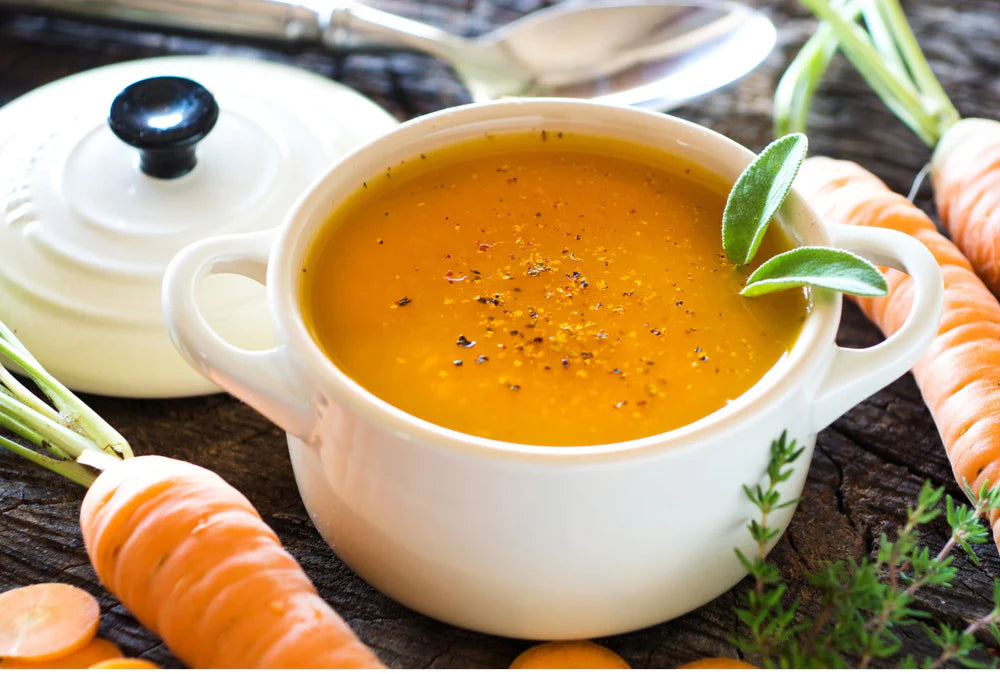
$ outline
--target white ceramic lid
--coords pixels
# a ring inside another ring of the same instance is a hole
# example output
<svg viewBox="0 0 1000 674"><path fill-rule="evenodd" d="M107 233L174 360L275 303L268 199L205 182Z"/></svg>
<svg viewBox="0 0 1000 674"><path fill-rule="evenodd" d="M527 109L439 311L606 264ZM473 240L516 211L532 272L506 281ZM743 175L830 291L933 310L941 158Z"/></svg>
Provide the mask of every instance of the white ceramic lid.
<svg viewBox="0 0 1000 674"><path fill-rule="evenodd" d="M294 67L248 59L194 56L155 58L112 65L74 75L39 88L0 108L0 187L4 196L0 233L0 315L49 371L77 391L129 397L171 397L209 393L219 390L181 359L166 334L160 306L160 285L167 263L186 245L207 236L276 228L299 195L339 157L396 125L395 120L377 105L345 86ZM128 85L155 76L177 76L194 80L209 90L220 108L215 126L196 147L196 163L189 173L170 179L152 177L140 170L140 153L115 136L107 123L112 102ZM198 296L205 315L223 337L247 348L266 348L273 340L263 287L245 278L223 275L209 280Z"/></svg>

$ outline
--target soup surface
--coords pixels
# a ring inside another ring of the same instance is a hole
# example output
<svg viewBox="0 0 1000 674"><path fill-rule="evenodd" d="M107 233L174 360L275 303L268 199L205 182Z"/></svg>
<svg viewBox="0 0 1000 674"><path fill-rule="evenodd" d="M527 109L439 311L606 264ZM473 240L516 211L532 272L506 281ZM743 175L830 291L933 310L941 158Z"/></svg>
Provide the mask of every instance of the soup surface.
<svg viewBox="0 0 1000 674"><path fill-rule="evenodd" d="M307 326L330 359L361 386L400 409L441 426L487 438L541 445L591 445L639 438L678 428L721 408L747 390L791 348L808 310L807 295L798 289L746 300L737 294L753 266L788 246L779 230L772 227L751 269L736 269L721 249L721 220L729 185L678 158L614 140L549 131L484 137L411 159L360 185L358 193L337 208L312 245L302 271L302 307Z"/></svg>

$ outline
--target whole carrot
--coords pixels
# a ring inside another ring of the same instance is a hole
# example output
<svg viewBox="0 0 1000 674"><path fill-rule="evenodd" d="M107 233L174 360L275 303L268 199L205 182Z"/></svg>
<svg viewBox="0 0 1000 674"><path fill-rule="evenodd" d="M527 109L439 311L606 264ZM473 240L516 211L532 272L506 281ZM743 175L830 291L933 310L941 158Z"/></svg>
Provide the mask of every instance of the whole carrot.
<svg viewBox="0 0 1000 674"><path fill-rule="evenodd" d="M994 293L1000 295L1000 121L967 117L948 128L935 148L931 162L931 174L938 212L944 225L959 248L963 251L979 274Z"/></svg>
<svg viewBox="0 0 1000 674"><path fill-rule="evenodd" d="M931 70L914 37L897 0L801 0L823 23L784 74L775 97L776 134L782 135L791 131L804 131L810 99L837 45L892 111L934 150L930 164L932 182L942 224L976 271L993 293L1000 295L1000 121L974 118L962 119ZM864 19L864 29L853 21L859 13Z"/></svg>
<svg viewBox="0 0 1000 674"><path fill-rule="evenodd" d="M309 579L245 497L212 472L188 463L158 456L143 456L123 461L102 472L84 497L80 519L85 545L99 579L149 629L160 636L179 659L197 668L379 668L378 659L361 643L342 619L319 597Z"/></svg>
<svg viewBox="0 0 1000 674"><path fill-rule="evenodd" d="M895 229L915 237L924 243L941 266L944 283L943 313L937 336L912 371L937 426L957 480L968 482L976 491L985 480L994 486L1000 479L1000 397L997 393L1000 382L1000 303L979 279L957 246L939 233L928 216L901 195L893 192L875 176L854 163L818 157L804 161L795 185L822 217L847 224ZM900 272L890 269L886 275L891 289L888 296L856 299L860 307L887 336L903 324L912 302L910 278ZM1000 548L1000 509L989 512L995 541Z"/></svg>
<svg viewBox="0 0 1000 674"><path fill-rule="evenodd" d="M81 509L80 522L87 553L101 582L187 665L202 668L376 668L383 665L317 593L307 576L245 497L216 474L185 462L158 456L133 457L127 442L92 410L45 371L7 327L0 323L0 354L30 376L52 404L27 389L0 364L0 424L22 438L22 443L0 434L0 446L88 487Z"/></svg>

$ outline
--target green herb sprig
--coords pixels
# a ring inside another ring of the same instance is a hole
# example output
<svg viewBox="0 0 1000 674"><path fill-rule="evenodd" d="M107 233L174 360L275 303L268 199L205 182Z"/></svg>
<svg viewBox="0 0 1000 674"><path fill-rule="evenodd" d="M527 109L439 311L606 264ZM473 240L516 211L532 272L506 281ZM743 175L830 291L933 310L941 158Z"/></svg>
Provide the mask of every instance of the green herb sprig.
<svg viewBox="0 0 1000 674"><path fill-rule="evenodd" d="M747 525L759 551L752 561L737 550L737 557L755 583L747 595L747 606L736 611L748 634L734 638L734 644L745 652L757 655L766 667L824 667L828 668L869 667L875 660L892 662L903 644L893 630L899 626L919 624L941 651L937 658L906 656L894 664L901 667L938 667L952 661L971 667L984 664L972 656L979 646L975 633L987 629L1000 642L1000 582L994 581L993 609L960 630L940 623L935 629L921 621L929 616L914 605L917 592L928 587L947 587L957 574L952 553L958 546L978 565L978 560L971 546L988 540L990 531L980 520L987 511L1000 506L1000 487L984 484L976 493L965 483L965 490L972 505L955 504L950 496L944 496L944 511L952 536L935 555L919 543L917 528L940 517L943 490L926 483L919 493L916 505L908 509L906 521L897 531L894 541L883 533L874 559L827 562L819 573L807 575L808 582L821 594L820 609L814 618L796 621L798 605L785 599L788 590L776 566L764 560L764 552L779 532L767 526L768 516L776 510L792 505L794 501L781 503L777 486L791 475L790 465L802 452L783 435L772 444L766 487L745 488L748 497L758 508L761 516Z"/></svg>
<svg viewBox="0 0 1000 674"><path fill-rule="evenodd" d="M723 216L722 229L723 248L730 261L740 266L748 265L754 258L771 222L790 190L807 151L807 139L802 133L785 135L768 145L742 173L731 190ZM807 286L820 287L861 296L885 295L888 291L886 279L876 267L859 256L844 250L818 246L800 246L775 256L757 268L748 279L740 294L751 297L795 287Z"/></svg>

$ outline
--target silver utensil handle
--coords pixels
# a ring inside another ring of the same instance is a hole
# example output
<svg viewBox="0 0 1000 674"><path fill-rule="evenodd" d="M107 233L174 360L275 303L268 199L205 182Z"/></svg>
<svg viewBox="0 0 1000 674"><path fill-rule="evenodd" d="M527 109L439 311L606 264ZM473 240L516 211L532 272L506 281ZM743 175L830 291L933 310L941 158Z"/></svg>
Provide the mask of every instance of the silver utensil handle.
<svg viewBox="0 0 1000 674"><path fill-rule="evenodd" d="M300 4L263 0L0 0L0 7L15 8L30 12L47 11L90 18L142 24L152 26L214 33L287 42L319 42L325 27L318 24L316 12Z"/></svg>
<svg viewBox="0 0 1000 674"><path fill-rule="evenodd" d="M330 47L346 49L368 47L388 47L414 50L430 54L448 60L465 39L433 26L373 8L357 2L340 2L328 17L319 17L320 24L328 26L322 40Z"/></svg>
<svg viewBox="0 0 1000 674"><path fill-rule="evenodd" d="M321 43L336 49L372 47L414 49L447 59L462 39L438 28L351 1L307 0L292 2L277 0L0 0L0 8L13 8L31 12L46 11L104 20L293 43Z"/></svg>

